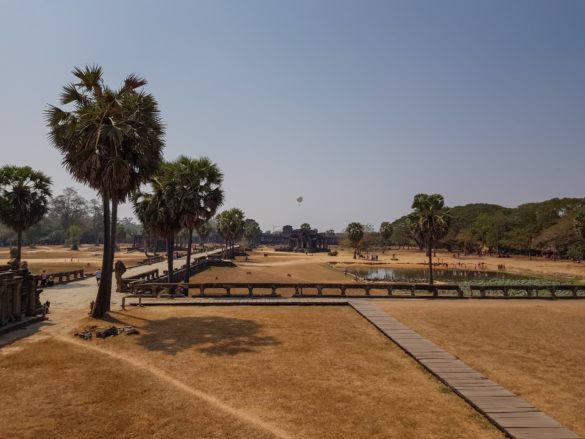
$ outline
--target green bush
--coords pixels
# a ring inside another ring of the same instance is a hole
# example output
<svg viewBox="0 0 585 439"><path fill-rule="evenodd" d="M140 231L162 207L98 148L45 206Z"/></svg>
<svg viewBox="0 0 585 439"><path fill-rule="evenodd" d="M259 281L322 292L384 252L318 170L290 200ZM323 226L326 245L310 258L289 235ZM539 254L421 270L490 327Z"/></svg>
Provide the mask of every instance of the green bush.
<svg viewBox="0 0 585 439"><path fill-rule="evenodd" d="M581 244L576 244L571 247L567 250L566 256L570 259L578 261L585 259L585 245Z"/></svg>

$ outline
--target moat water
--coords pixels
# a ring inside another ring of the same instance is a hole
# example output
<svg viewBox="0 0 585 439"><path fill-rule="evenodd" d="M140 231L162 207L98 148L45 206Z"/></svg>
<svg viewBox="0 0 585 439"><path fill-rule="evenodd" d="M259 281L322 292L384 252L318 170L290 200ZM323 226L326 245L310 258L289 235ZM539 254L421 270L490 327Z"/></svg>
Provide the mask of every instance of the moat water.
<svg viewBox="0 0 585 439"><path fill-rule="evenodd" d="M382 267L348 267L347 272L367 280L413 283L420 282L424 283L428 281L428 269L409 269ZM434 280L451 283L477 281L480 282L498 279L507 280L539 279L541 278L502 272L498 272L478 270L437 269L433 269Z"/></svg>

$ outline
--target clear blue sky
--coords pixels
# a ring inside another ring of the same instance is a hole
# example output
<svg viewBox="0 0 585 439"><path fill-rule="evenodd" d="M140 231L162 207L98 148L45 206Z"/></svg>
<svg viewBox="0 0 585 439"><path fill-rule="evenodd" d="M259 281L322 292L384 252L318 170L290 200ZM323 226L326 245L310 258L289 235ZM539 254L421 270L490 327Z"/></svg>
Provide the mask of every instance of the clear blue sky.
<svg viewBox="0 0 585 439"><path fill-rule="evenodd" d="M413 195L419 192L442 193L450 206L477 201L512 205L559 196L583 197L585 192L585 1L467 1L267 1L41 1L0 1L0 127L1 163L28 164L53 176L55 193L72 184L87 197L96 195L73 182L60 166L60 157L47 141L42 112L47 103L57 104L61 86L72 79L71 68L89 63L102 64L107 82L116 86L127 73L136 72L149 79L149 90L158 98L168 130L165 158L206 155L218 163L225 173L226 207L240 207L265 229L308 222L321 229L342 229L352 220L375 225L408 213ZM300 207L294 200L301 194L305 200Z"/></svg>

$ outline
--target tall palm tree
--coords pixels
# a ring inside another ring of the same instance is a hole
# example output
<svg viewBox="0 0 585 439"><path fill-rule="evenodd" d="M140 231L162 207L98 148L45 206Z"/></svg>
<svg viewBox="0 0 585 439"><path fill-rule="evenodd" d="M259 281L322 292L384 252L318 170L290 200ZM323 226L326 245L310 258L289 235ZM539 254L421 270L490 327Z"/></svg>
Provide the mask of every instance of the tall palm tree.
<svg viewBox="0 0 585 439"><path fill-rule="evenodd" d="M244 231L244 223L245 217L243 211L237 208L232 208L217 215L217 221L218 231L226 243L226 253L229 253L232 259L234 256L234 252L235 242L242 238Z"/></svg>
<svg viewBox="0 0 585 439"><path fill-rule="evenodd" d="M412 206L413 211L408 217L409 225L412 233L425 245L428 256L429 274L429 284L433 284L432 250L435 243L446 235L448 231L450 223L450 215L444 204L444 199L442 195L438 194L417 194L414 198Z"/></svg>
<svg viewBox="0 0 585 439"><path fill-rule="evenodd" d="M184 281L188 284L190 276L190 270L193 236L193 232L209 222L223 202L224 196L222 187L223 175L218 166L206 157L194 159L182 156L172 163L172 178L176 184L176 196L179 200L179 205L181 222L188 232L187 260Z"/></svg>
<svg viewBox="0 0 585 439"><path fill-rule="evenodd" d="M364 227L361 223L357 222L352 222L347 226L346 231L348 237L354 249L354 253L353 258L356 259L359 245L363 238L364 234Z"/></svg>
<svg viewBox="0 0 585 439"><path fill-rule="evenodd" d="M42 172L34 170L27 166L19 167L6 165L0 168L0 221L17 233L17 249L16 262L20 265L22 246L22 236L23 232L40 221L47 212L51 193L50 187L51 179Z"/></svg>
<svg viewBox="0 0 585 439"><path fill-rule="evenodd" d="M68 106L69 110L50 105L46 112L46 119L51 142L63 155L62 163L76 180L86 184L97 191L103 200L104 251L102 262L102 278L92 314L95 318L103 317L110 307L113 262L116 243L117 205L124 201L154 174L162 159L164 129L157 102L153 96L141 90L148 82L134 73L126 77L119 89L111 89L103 83L102 67L94 65L74 69L73 74L78 81L65 85L61 95L61 105Z"/></svg>
<svg viewBox="0 0 585 439"><path fill-rule="evenodd" d="M168 282L173 282L174 260L174 237L181 229L180 200L178 196L177 183L171 177L173 173L173 166L165 162L160 168L158 174L151 182L152 192L147 192L137 191L133 197L134 212L143 225L145 232L159 236L167 241L167 258Z"/></svg>

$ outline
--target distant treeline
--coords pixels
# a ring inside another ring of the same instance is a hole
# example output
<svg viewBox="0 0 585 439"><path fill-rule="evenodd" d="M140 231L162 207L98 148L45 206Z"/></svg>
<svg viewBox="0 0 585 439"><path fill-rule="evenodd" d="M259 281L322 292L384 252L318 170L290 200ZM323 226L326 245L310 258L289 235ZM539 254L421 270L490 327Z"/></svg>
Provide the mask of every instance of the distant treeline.
<svg viewBox="0 0 585 439"><path fill-rule="evenodd" d="M38 244L65 244L75 247L81 244L103 244L103 212L101 203L94 199L88 200L83 197L73 188L66 188L62 194L51 199L49 212L41 221L24 232L23 239L25 245ZM130 218L123 218L118 221L117 236L119 242L132 242L133 235L142 233L142 227ZM0 246L15 245L16 235L13 231L0 224Z"/></svg>
<svg viewBox="0 0 585 439"><path fill-rule="evenodd" d="M470 204L449 208L451 218L450 227L446 236L440 241L439 246L453 252L476 253L542 255L553 257L566 257L574 259L585 259L585 246L583 240L575 228L575 216L585 208L585 198L554 198L543 202L523 204L515 208L507 208L493 204ZM409 230L407 216L403 216L392 223L393 231L390 242L398 246L420 246Z"/></svg>

